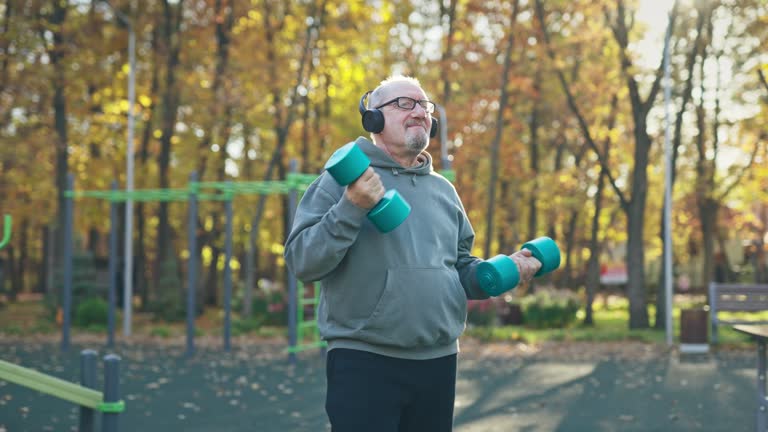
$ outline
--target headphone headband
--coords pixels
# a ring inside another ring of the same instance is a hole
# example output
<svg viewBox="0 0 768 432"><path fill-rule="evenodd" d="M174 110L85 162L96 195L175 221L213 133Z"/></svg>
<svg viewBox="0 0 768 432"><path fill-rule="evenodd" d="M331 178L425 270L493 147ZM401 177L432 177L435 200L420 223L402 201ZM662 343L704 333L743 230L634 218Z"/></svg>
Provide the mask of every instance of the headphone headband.
<svg viewBox="0 0 768 432"><path fill-rule="evenodd" d="M368 96L372 93L372 91L368 91L362 96L359 102L359 111L361 115L364 115L367 109L366 108L366 100Z"/></svg>

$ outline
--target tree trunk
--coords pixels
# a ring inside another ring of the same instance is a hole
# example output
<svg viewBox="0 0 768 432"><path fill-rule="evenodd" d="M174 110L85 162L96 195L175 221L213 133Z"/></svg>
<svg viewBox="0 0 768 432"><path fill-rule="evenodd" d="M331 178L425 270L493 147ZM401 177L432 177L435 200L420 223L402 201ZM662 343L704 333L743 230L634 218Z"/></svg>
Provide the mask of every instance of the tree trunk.
<svg viewBox="0 0 768 432"><path fill-rule="evenodd" d="M528 226L528 240L535 238L538 232L537 208L536 204L539 198L538 176L539 170L539 128L540 124L539 119L539 109L541 89L541 78L540 67L537 67L533 85L535 94L537 95L532 107L529 125L529 133L530 139L529 143L530 163L530 167L532 179L531 184L533 186L529 192L528 215L529 213Z"/></svg>
<svg viewBox="0 0 768 432"><path fill-rule="evenodd" d="M311 53L316 44L325 12L326 0L321 0L319 5L314 3L313 17L315 18L306 30L304 44L296 79L290 96L291 102L286 110L275 109L273 128L277 138L276 145L265 174L264 180L270 180L276 166L281 174L280 180L284 179L285 168L282 162L284 149L287 143L287 138L294 121L295 111L298 104L298 93L297 88L304 83L307 78L306 64L311 63L310 58ZM282 97L278 84L278 76L282 71L278 70L277 66L275 46L275 30L270 22L271 10L271 4L266 1L264 20L265 35L268 42L267 56L270 66L269 70L270 90L273 106L277 108L282 105ZM256 250L256 241L266 202L267 196L263 194L259 197L256 212L252 220L251 232L249 238L249 248ZM289 207L287 197L283 200L284 206L283 218L285 238L290 228L287 224Z"/></svg>
<svg viewBox="0 0 768 432"><path fill-rule="evenodd" d="M451 85L453 81L450 77L454 75L451 70L451 63L453 56L453 50L455 34L454 24L456 15L457 0L447 0L447 6L444 1L439 1L441 22L447 19L447 30L445 33L445 40L444 49L441 56L440 70L442 85L442 102L443 106L449 105L451 94ZM439 147L436 148L436 154L441 156L443 146L448 146L448 142L440 142ZM435 160L440 160L440 169L445 169L446 167L442 166L442 158L437 157Z"/></svg>
<svg viewBox="0 0 768 432"><path fill-rule="evenodd" d="M206 306L216 306L218 303L218 292L217 288L218 274L218 263L221 252L221 248L211 245L210 244L211 256L211 261L208 267L205 284L203 304Z"/></svg>
<svg viewBox="0 0 768 432"><path fill-rule="evenodd" d="M508 39L506 49L504 56L504 62L500 86L500 95L498 111L496 121L496 129L495 136L491 144L490 161L490 173L488 195L488 207L486 215L486 233L484 251L485 257L490 257L492 240L494 235L494 221L496 198L496 189L498 181L499 161L499 150L504 124L504 113L508 104L509 95L508 86L509 76L512 64L511 56L514 45L514 27L510 27L508 34ZM516 22L519 6L519 0L515 0L510 21L512 24Z"/></svg>
<svg viewBox="0 0 768 432"><path fill-rule="evenodd" d="M593 304L596 293L600 285L600 266L599 259L601 252L601 244L599 240L598 235L600 224L599 220L602 212L602 207L603 193L605 185L605 171L602 167L600 173L598 180L596 193L594 199L594 207L595 209L591 224L590 245L590 254L587 266L587 273L585 282L586 288L586 295L585 314L584 325L594 325L593 312Z"/></svg>
<svg viewBox="0 0 768 432"><path fill-rule="evenodd" d="M640 118L635 119L636 128L635 135L635 166L633 171L632 198L629 204L627 213L628 231L627 253L628 293L630 312L629 329L645 328L649 326L645 280L644 239L644 225L648 182L647 178L648 156L651 142L646 132L645 117L647 113Z"/></svg>
<svg viewBox="0 0 768 432"><path fill-rule="evenodd" d="M158 185L160 189L166 189L170 187L169 173L172 138L175 132L177 110L180 102L176 79L181 43L180 29L183 15L183 0L179 0L176 6L171 5L168 0L163 1L163 31L161 45L166 55L166 66L165 87L162 94L162 99L160 151L158 159ZM168 202L160 202L158 213L157 246L157 254L155 268L155 284L157 287L163 264L174 251L171 242L171 227L169 221Z"/></svg>
<svg viewBox="0 0 768 432"><path fill-rule="evenodd" d="M135 282L138 292L142 299L141 303L144 308L152 299L157 286L150 286L148 275L150 259L146 245L147 237L147 232L145 214L147 206L144 201L136 202L135 213L137 231L136 240L137 244L135 265L137 278ZM150 154L150 142L155 125L156 104L152 103L147 107L143 107L146 112L146 122L143 129L139 151L138 169L141 173L141 177L145 179L149 177L149 169L148 162ZM154 95L158 94L160 87L159 73L160 69L160 64L158 48L159 40L159 32L157 26L154 26L151 36L152 58L151 81L149 94Z"/></svg>
<svg viewBox="0 0 768 432"><path fill-rule="evenodd" d="M55 178L57 194L57 218L55 242L56 247L54 259L57 268L63 262L63 258L67 252L64 248L64 238L65 220L64 210L66 201L64 194L67 187L68 163L68 135L67 106L65 92L66 84L66 67L64 60L67 43L64 39L63 29L68 7L67 1L51 1L52 11L48 18L53 44L48 53L53 70L52 77L54 122L55 140Z"/></svg>

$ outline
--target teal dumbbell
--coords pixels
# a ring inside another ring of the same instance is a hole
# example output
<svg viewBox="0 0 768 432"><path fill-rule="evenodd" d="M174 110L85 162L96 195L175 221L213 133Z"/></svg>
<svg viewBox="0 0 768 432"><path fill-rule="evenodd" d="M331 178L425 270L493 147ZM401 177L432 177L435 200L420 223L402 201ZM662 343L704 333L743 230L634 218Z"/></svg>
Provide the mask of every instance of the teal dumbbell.
<svg viewBox="0 0 768 432"><path fill-rule="evenodd" d="M346 186L352 183L362 175L370 164L370 160L365 154L354 142L350 142L334 152L324 167L333 178L342 186ZM382 198L367 214L368 218L380 232L385 233L391 231L401 224L410 214L411 207L396 189L386 190Z"/></svg>
<svg viewBox="0 0 768 432"><path fill-rule="evenodd" d="M497 296L516 287L520 279L519 271L515 262L507 255L498 255L479 264L477 268L477 278L482 289L490 296ZM521 248L530 250L533 256L543 264L535 276L539 276L551 272L559 267L561 258L560 250L554 240L548 237L539 237L524 244Z"/></svg>

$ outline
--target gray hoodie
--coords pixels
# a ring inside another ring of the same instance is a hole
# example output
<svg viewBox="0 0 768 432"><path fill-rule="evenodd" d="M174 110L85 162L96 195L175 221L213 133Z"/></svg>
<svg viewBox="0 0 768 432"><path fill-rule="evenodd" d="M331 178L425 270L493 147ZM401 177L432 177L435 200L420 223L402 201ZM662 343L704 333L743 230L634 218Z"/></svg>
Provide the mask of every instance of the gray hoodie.
<svg viewBox="0 0 768 432"><path fill-rule="evenodd" d="M415 359L436 358L458 352L458 338L465 328L467 299L488 298L476 282L475 267L481 260L471 255L474 233L454 186L433 170L431 156L424 151L419 158L422 162L414 167L404 168L390 158L388 154L362 136L355 141L371 160L371 165L380 176L386 189L395 188L413 208L409 217L390 233L380 233L366 217L367 211L356 206L346 198L345 190L326 171L310 185L301 200L285 248L287 266L302 281L321 281L318 323L321 335L329 344L329 348L352 348L400 358Z"/></svg>

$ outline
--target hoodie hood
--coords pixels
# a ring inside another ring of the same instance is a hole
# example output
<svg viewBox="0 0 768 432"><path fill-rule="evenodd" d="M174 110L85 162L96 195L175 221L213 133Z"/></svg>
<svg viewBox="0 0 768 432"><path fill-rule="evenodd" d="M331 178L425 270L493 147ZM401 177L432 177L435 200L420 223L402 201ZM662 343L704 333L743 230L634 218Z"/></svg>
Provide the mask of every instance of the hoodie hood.
<svg viewBox="0 0 768 432"><path fill-rule="evenodd" d="M433 171L431 155L427 151L422 151L417 158L419 163L412 167L404 167L395 161L382 149L374 144L365 137L358 137L355 142L371 161L371 165L375 167L384 168L391 171L395 175L401 174L424 175L428 175Z"/></svg>

